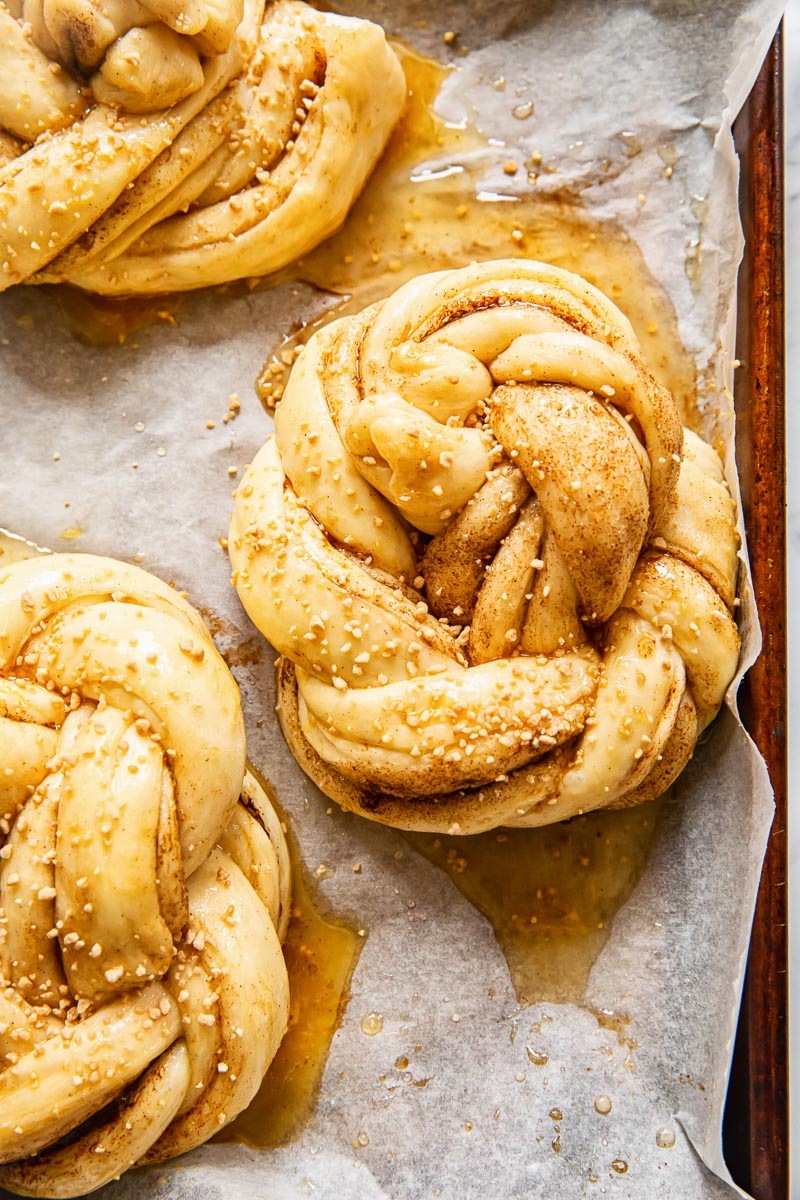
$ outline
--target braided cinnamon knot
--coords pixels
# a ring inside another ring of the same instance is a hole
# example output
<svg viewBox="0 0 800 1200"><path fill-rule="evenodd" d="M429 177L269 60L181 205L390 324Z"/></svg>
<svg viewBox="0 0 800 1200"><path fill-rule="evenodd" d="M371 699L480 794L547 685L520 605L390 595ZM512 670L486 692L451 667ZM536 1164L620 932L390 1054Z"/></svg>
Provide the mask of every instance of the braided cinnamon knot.
<svg viewBox="0 0 800 1200"><path fill-rule="evenodd" d="M715 714L736 668L740 643L733 616L738 552L734 508L716 451L682 426L672 397L647 371L629 321L599 291L575 275L540 263L513 259L418 277L385 301L316 333L297 361L275 417L275 437L259 452L238 489L229 542L236 586L248 614L280 652L279 716L294 756L328 796L367 817L400 827L469 833L503 824L538 825L602 807L636 804L663 791L686 764L701 730Z"/></svg>
<svg viewBox="0 0 800 1200"><path fill-rule="evenodd" d="M406 89L402 70L381 29L370 22L319 12L293 0L260 0L124 0L25 0L16 17L0 4L0 264L0 290L17 282L65 282L106 294L155 293L190 289L273 272L319 243L341 224L383 149L403 105ZM80 73L95 70L88 91Z"/></svg>
<svg viewBox="0 0 800 1200"><path fill-rule="evenodd" d="M290 911L287 849L275 812L245 766L245 739L239 692L199 616L174 590L136 567L87 555L53 555L13 564L0 572L0 1084L0 1164L0 1186L28 1195L73 1196L99 1186L136 1163L164 1159L200 1144L239 1113L254 1095L287 1027L288 981L280 943Z"/></svg>

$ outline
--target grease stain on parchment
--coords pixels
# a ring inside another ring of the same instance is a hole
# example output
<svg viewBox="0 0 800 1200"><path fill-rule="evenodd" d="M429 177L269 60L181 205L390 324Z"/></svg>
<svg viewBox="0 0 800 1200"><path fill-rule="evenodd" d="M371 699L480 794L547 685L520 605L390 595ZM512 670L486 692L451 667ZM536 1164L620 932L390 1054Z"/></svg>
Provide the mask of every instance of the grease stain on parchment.
<svg viewBox="0 0 800 1200"><path fill-rule="evenodd" d="M614 916L630 897L646 866L658 829L663 797L635 808L594 813L538 829L505 829L467 837L411 833L403 835L418 852L447 873L459 890L489 921L509 966L511 979L521 1006L541 1001L583 1004L590 971L610 936ZM629 1041L617 1015L594 1009L599 1025L613 1030L626 1045Z"/></svg>
<svg viewBox="0 0 800 1200"><path fill-rule="evenodd" d="M292 868L291 917L283 948L289 976L290 998L288 1030L255 1098L244 1112L212 1140L219 1142L239 1141L256 1148L272 1148L296 1137L313 1112L331 1042L349 999L350 982L364 941L363 928L327 908L303 863L289 828L287 832ZM276 808L281 811L273 788L251 767Z"/></svg>
<svg viewBox="0 0 800 1200"><path fill-rule="evenodd" d="M473 261L519 257L538 259L578 273L609 296L630 319L650 369L674 395L686 424L694 421L697 382L695 364L680 340L677 316L667 292L652 275L636 242L615 222L593 218L575 191L552 195L538 192L536 180L550 168L537 154L522 166L508 159L509 186L492 192L481 185L489 143L469 125L449 124L434 112L435 99L450 69L398 45L409 86L407 105L383 156L340 231L276 278L310 284L341 299L315 318L281 337L268 355L256 388L268 409L280 398L292 362L304 343L320 326L385 297L420 273L463 266ZM494 161L503 155L502 149L491 149Z"/></svg>

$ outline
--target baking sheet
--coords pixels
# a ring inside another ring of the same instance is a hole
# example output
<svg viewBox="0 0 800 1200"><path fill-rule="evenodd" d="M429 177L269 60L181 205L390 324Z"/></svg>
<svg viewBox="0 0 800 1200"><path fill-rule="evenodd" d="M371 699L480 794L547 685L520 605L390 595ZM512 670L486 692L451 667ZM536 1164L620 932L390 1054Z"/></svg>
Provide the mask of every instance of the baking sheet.
<svg viewBox="0 0 800 1200"><path fill-rule="evenodd" d="M519 1007L506 962L488 923L443 874L393 832L329 809L286 751L272 715L272 659L238 605L219 538L226 533L231 489L269 429L251 386L269 346L289 327L319 313L326 298L301 284L286 284L271 292L197 294L183 303L175 325L154 325L114 347L84 347L70 335L52 294L19 288L0 297L2 384L0 523L54 549L79 549L131 559L176 584L212 615L219 646L245 665L233 668L244 694L251 757L277 789L308 865L327 864L320 887L337 911L353 914L366 933L343 1021L333 1040L314 1117L289 1144L265 1154L237 1145L207 1146L180 1161L128 1176L103 1192L110 1197L488 1197L719 1197L735 1195L721 1160L721 1117L752 910L772 809L766 771L731 711L724 712L673 793L643 876L617 917L579 1005L547 1001ZM673 300L683 341L696 359L706 434L723 439L731 463L734 280L741 248L730 125L774 32L781 6L772 0L719 3L704 15L690 3L445 3L436 9L412 2L339 6L375 18L423 52L452 59L457 68L444 82L438 109L452 121L468 121L495 144L474 151L484 189L513 193L526 179L505 175L502 163L539 154L549 167L536 186L555 195L578 194L587 211L622 223ZM758 637L748 589L744 592L745 666L757 653ZM365 1037L360 1020L372 1010L384 1015L381 1034ZM407 1082L392 1064L418 1046ZM243 404L237 420L222 424L233 392ZM610 1114L596 1111L598 1096L612 1099ZM534 111L522 120L512 110L531 103ZM443 33L459 33L448 52Z"/></svg>

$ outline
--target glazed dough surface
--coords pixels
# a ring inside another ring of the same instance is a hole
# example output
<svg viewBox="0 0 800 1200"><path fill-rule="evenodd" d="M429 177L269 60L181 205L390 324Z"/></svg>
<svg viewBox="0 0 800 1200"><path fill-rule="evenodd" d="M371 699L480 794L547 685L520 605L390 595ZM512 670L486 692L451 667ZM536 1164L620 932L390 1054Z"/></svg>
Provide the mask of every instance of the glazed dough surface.
<svg viewBox="0 0 800 1200"><path fill-rule="evenodd" d="M0 900L0 1185L27 1195L70 1196L98 1187L136 1163L171 1157L203 1142L242 1110L254 1095L287 1027L288 981L281 946L289 913L289 860L280 824L262 790L245 768L244 726L238 689L198 614L174 589L134 566L88 555L55 554L19 561L0 571ZM100 1119L81 1134L84 1121L105 1109Z"/></svg>
<svg viewBox="0 0 800 1200"><path fill-rule="evenodd" d="M739 639L733 616L738 561L734 508L716 451L682 426L672 397L648 372L629 322L607 298L579 277L541 263L516 258L422 276L363 313L331 324L313 336L294 367L275 419L275 436L257 455L238 490L229 543L236 587L251 618L281 653L279 716L296 758L329 796L373 819L406 828L475 832L501 824L538 825L597 808L636 804L665 790L691 756L698 736L719 708L738 661Z"/></svg>
<svg viewBox="0 0 800 1200"><path fill-rule="evenodd" d="M398 59L375 23L320 12L294 0L241 0L191 0L176 6L171 0L117 0L101 5L91 0L25 0L18 16L0 4L0 131L7 132L0 164L0 240L6 248L0 266L0 289L21 282L66 282L103 294L141 294L186 290L274 272L322 241L339 227L382 151L405 102L406 84Z"/></svg>

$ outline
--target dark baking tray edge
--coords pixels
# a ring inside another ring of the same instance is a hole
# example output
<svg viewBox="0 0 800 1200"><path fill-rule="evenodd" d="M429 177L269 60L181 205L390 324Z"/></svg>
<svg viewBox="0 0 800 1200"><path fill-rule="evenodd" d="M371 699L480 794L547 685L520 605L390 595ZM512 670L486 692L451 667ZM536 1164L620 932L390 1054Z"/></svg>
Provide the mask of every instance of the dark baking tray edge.
<svg viewBox="0 0 800 1200"><path fill-rule="evenodd" d="M726 1160L737 1183L759 1200L789 1200L787 849L787 660L786 655L785 430L782 34L779 30L733 132L741 161L740 206L746 245L739 276L737 352L741 365L737 373L735 395L738 458L754 588L763 635L763 652L745 680L739 696L743 720L765 758L775 794L776 810L758 895L724 1125Z"/></svg>

